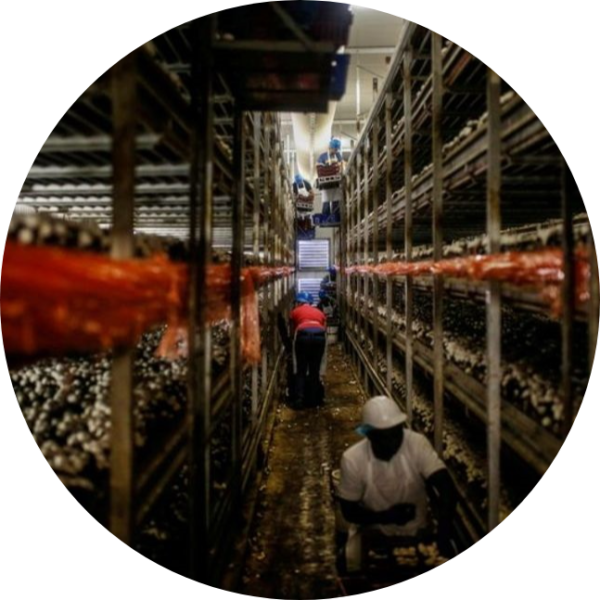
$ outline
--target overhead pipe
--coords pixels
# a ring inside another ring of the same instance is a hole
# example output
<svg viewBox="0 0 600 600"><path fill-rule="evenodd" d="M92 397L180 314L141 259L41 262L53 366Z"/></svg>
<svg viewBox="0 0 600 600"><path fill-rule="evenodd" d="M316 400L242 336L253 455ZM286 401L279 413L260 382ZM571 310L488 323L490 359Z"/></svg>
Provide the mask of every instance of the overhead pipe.
<svg viewBox="0 0 600 600"><path fill-rule="evenodd" d="M292 113L292 123L296 153L296 172L306 179L311 181L316 177L315 163L316 165L315 154L319 154L327 149L331 134L337 103L330 101L327 113L318 114Z"/></svg>

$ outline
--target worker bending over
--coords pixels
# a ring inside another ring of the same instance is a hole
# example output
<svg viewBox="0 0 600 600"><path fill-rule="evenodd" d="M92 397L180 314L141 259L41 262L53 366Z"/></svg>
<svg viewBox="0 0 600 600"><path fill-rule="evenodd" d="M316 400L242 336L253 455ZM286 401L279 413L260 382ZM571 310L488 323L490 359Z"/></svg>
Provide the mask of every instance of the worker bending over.
<svg viewBox="0 0 600 600"><path fill-rule="evenodd" d="M326 347L326 318L323 312L312 306L312 296L306 292L300 292L296 297L296 306L290 314L290 327L293 337L295 385L295 401L299 407L316 407L324 404L324 391L320 379L321 371L324 366L324 358Z"/></svg>
<svg viewBox="0 0 600 600"><path fill-rule="evenodd" d="M437 523L437 537L439 553L448 558L454 554L450 539L450 528L456 501L456 491L447 469L425 436L404 427L407 417L393 400L382 395L369 399L363 409L363 424L356 430L367 438L357 443L344 452L341 462L341 477L337 493L344 519L351 524L346 551L348 568L360 569L360 534L366 531L376 532L384 535L418 539L430 527L428 505L430 500Z"/></svg>

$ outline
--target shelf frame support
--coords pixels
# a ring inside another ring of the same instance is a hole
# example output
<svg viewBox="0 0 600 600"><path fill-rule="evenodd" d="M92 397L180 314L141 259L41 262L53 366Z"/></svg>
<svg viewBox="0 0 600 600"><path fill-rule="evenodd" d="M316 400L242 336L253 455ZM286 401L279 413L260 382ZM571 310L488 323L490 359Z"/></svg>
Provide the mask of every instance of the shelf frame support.
<svg viewBox="0 0 600 600"><path fill-rule="evenodd" d="M190 168L190 247L191 251L190 272L190 284L189 367L188 392L190 431L190 492L191 514L190 538L191 552L191 578L201 582L209 582L211 575L209 548L212 542L209 538L211 519L211 460L210 453L212 374L211 328L207 320L207 308L202 299L207 288L208 268L212 261L213 185L214 123L214 92L212 43L215 35L216 20L214 15L196 20L193 25L195 31L192 69L194 82L192 106L194 126L192 144L192 156Z"/></svg>
<svg viewBox="0 0 600 600"><path fill-rule="evenodd" d="M501 294L501 283L493 281L488 284L486 297L487 353L487 398L486 407L488 500L487 505L487 524L489 532L499 524L500 514L501 463L500 457L501 447L501 383L502 379L501 350L502 331ZM493 70L487 69L488 148L487 189L487 220L488 254L496 254L500 252L501 244L501 187L502 183L501 170L501 79Z"/></svg>
<svg viewBox="0 0 600 600"><path fill-rule="evenodd" d="M441 35L432 32L431 37L432 71L432 152L433 178L433 217L432 222L433 258L435 262L442 259L443 239L443 170L442 147L443 143L442 132L443 101L442 42ZM444 360L443 337L443 276L434 274L433 317L434 364L434 446L439 455L443 455L444 397Z"/></svg>
<svg viewBox="0 0 600 600"><path fill-rule="evenodd" d="M393 253L392 242L392 236L393 232L392 223L392 214L393 192L392 178L393 166L392 110L393 102L393 93L387 92L385 100L385 114L386 164L385 184L386 186L386 260L391 262ZM389 397L393 399L393 380L392 376L393 360L392 317L392 302L393 282L392 278L389 274L386 278L386 325L385 329L386 335L386 389Z"/></svg>
<svg viewBox="0 0 600 600"><path fill-rule="evenodd" d="M111 256L116 259L131 259L134 254L135 167L136 163L137 52L133 52L117 63L111 71L111 90L113 110L112 160L113 164L113 223L111 245ZM110 464L110 529L115 536L128 545L132 544L134 516L134 410L133 391L134 349L119 349L114 352L111 370L111 441Z"/></svg>
<svg viewBox="0 0 600 600"><path fill-rule="evenodd" d="M260 252L260 218L261 184L260 158L261 146L261 113L255 112L253 115L253 208L252 248L254 257L258 257ZM258 411L258 396L259 392L258 387L258 365L252 365L252 408L251 421L253 430L257 427Z"/></svg>
<svg viewBox="0 0 600 600"><path fill-rule="evenodd" d="M404 139L404 178L405 200L405 229L404 233L405 251L405 260L408 262L412 261L413 242L413 213L412 202L413 188L412 184L413 168L413 134L412 111L412 79L411 72L413 51L411 45L406 49L403 59L403 95L405 128ZM414 293L412 276L406 276L405 281L405 311L406 333L405 369L406 389L406 408L409 425L413 423L413 384L414 362L413 334L412 330Z"/></svg>
<svg viewBox="0 0 600 600"><path fill-rule="evenodd" d="M242 491L243 474L242 469L243 460L242 451L242 400L243 384L242 379L241 332L241 274L244 246L245 169L245 153L246 147L245 140L244 113L236 106L234 114L233 161L234 182L232 216L232 233L231 286L231 317L232 321L230 359L230 379L233 404L232 409L232 438L234 513L235 517L241 517Z"/></svg>
<svg viewBox="0 0 600 600"><path fill-rule="evenodd" d="M372 256L374 265L379 265L379 228L375 225L379 209L380 187L379 161L380 147L380 119L378 115L373 122L371 150L372 149L373 180L372 193L372 213L374 225L372 229ZM379 356L379 329L377 325L379 317L378 312L380 281L378 275L373 275L373 315L372 320L373 334L372 338L373 344L373 363L378 366Z"/></svg>
<svg viewBox="0 0 600 600"><path fill-rule="evenodd" d="M367 134L364 141L364 146L362 156L363 175L364 179L363 192L363 264L367 265L369 258L369 233L368 222L370 202L370 195L371 191L368 183L369 175L369 139ZM369 333L369 325L368 316L369 310L368 306L369 296L369 275L365 273L361 277L362 281L363 301L363 331L365 347L370 338ZM366 366L364 369L364 388L367 394L369 394L370 383Z"/></svg>

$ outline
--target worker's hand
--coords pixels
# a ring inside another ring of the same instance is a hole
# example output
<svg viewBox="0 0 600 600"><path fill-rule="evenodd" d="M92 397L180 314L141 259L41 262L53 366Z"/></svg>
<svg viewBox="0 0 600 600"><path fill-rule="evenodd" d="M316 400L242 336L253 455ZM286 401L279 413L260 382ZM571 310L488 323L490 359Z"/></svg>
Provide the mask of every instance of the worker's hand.
<svg viewBox="0 0 600 600"><path fill-rule="evenodd" d="M416 508L414 504L408 503L401 503L394 506L387 511L389 514L389 523L400 525L403 525L414 519L416 515Z"/></svg>

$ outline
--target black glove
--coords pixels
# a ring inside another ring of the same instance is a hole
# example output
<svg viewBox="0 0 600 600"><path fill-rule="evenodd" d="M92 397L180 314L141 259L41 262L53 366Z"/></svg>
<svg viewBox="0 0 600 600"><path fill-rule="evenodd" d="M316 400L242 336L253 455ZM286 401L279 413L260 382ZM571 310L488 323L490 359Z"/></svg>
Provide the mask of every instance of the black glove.
<svg viewBox="0 0 600 600"><path fill-rule="evenodd" d="M414 504L408 503L402 503L395 505L386 511L388 519L387 522L391 524L403 525L414 519L416 515L416 508Z"/></svg>

